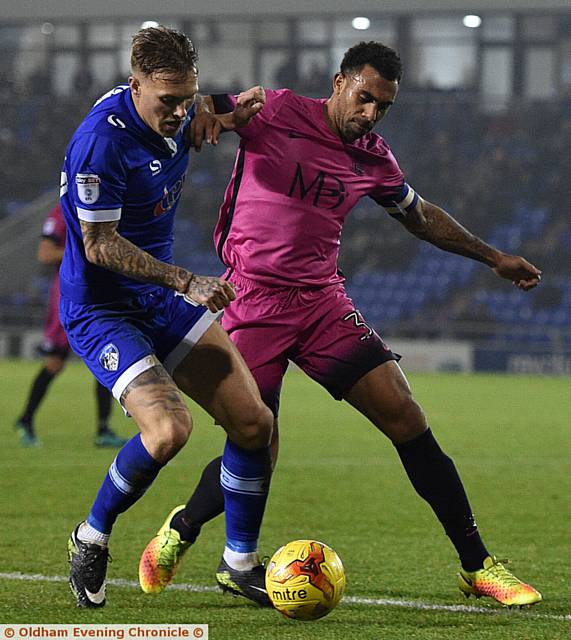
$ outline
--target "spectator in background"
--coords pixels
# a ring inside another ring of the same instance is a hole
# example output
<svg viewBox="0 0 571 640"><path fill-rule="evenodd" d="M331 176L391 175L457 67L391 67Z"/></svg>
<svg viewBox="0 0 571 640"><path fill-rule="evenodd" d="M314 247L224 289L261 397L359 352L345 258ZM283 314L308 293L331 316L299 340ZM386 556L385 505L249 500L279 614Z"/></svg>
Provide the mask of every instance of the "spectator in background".
<svg viewBox="0 0 571 640"><path fill-rule="evenodd" d="M39 406L45 396L52 381L64 368L70 352L70 347L64 330L60 323L58 311L59 301L59 266L62 260L65 243L66 228L59 202L49 213L44 223L38 251L38 258L40 262L53 268L51 279L47 314L44 331L44 337L40 350L44 357L43 366L33 381L24 410L16 423L16 428L19 434L21 444L26 447L39 445L34 425L34 417ZM97 408L97 430L94 443L99 447L120 447L127 441L120 437L110 429L108 422L111 411L112 394L103 386L95 380L95 389Z"/></svg>

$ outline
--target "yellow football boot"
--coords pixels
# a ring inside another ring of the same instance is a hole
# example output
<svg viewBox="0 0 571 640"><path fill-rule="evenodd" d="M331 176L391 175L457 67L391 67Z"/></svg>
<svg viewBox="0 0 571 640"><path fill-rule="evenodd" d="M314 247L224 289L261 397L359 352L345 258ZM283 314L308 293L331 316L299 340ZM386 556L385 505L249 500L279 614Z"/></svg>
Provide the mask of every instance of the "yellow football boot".
<svg viewBox="0 0 571 640"><path fill-rule="evenodd" d="M485 596L490 597L505 606L527 606L541 602L542 598L541 594L531 586L521 581L505 568L504 564L493 556L488 556L484 561L483 568L473 572L468 572L462 569L458 575L458 582L460 590L468 597L473 594L478 598Z"/></svg>
<svg viewBox="0 0 571 640"><path fill-rule="evenodd" d="M184 554L192 543L182 540L178 531L170 528L171 521L176 514L185 508L185 505L180 505L171 511L156 535L148 544L142 554L139 565L139 583L144 593L155 594L161 593L171 581Z"/></svg>

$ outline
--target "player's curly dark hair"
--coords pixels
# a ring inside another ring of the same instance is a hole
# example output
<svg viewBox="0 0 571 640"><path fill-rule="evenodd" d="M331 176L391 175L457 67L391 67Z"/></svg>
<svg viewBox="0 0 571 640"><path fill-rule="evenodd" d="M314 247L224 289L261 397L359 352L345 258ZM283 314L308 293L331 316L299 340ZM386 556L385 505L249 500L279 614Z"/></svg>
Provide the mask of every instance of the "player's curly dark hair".
<svg viewBox="0 0 571 640"><path fill-rule="evenodd" d="M392 48L375 41L365 42L363 41L347 50L341 63L340 69L343 76L348 73L360 71L367 64L373 67L385 80L401 82L403 70L402 62L397 52Z"/></svg>
<svg viewBox="0 0 571 640"><path fill-rule="evenodd" d="M192 71L196 71L198 59L198 54L191 40L182 32L161 25L142 29L135 34L132 39L131 64L133 71L139 71L147 76L155 73L165 73L177 76L185 76Z"/></svg>

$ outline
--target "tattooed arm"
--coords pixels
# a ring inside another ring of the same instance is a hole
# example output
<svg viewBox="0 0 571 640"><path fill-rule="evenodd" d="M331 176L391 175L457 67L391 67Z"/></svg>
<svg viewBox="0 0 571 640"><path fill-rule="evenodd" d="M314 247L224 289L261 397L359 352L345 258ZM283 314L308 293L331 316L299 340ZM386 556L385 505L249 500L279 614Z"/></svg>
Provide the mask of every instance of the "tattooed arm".
<svg viewBox="0 0 571 640"><path fill-rule="evenodd" d="M229 305L236 297L231 284L220 278L208 276L200 276L184 269L158 260L132 243L117 232L118 222L105 222L97 223L80 221L86 258L91 263L139 281L156 284L176 291L191 298L195 301L206 306L213 312L220 310Z"/></svg>
<svg viewBox="0 0 571 640"><path fill-rule="evenodd" d="M526 291L533 288L539 284L541 277L541 271L521 257L507 254L496 249L471 233L444 210L420 197L417 205L412 211L397 217L407 230L416 236L444 250L471 258L489 266L498 276L512 281L515 286Z"/></svg>

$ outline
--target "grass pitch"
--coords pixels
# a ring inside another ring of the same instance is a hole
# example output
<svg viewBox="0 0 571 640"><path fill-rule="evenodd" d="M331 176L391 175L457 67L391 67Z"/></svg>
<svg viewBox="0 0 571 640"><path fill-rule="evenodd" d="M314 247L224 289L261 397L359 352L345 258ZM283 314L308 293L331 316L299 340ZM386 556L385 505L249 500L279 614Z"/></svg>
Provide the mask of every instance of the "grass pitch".
<svg viewBox="0 0 571 640"><path fill-rule="evenodd" d="M139 554L173 505L185 502L205 463L223 449L223 431L194 406L195 429L187 446L163 471L143 499L119 519L114 531L109 579L124 581L108 587L108 605L102 610L77 610L67 585L66 540L73 526L84 517L115 451L95 449L93 385L87 370L73 362L54 384L36 419L42 448L22 449L12 428L39 363L1 361L2 394L0 402L3 430L1 448L0 623L207 623L212 640L445 639L561 639L571 637L571 585L569 577L571 505L570 431L571 399L568 379L444 374L410 376L413 389L444 449L453 457L464 480L485 541L494 554L511 558L513 571L543 592L545 602L528 611L509 611L483 600L465 600L456 587L457 556L428 507L412 490L390 443L348 405L335 402L317 385L298 372L291 372L286 380L282 400L280 461L273 481L260 543L261 552L269 554L286 541L307 537L320 539L334 547L345 563L348 583L345 599L334 612L319 622L307 623L288 621L273 611L257 609L248 602L216 593L214 576L224 540L223 519L210 523L181 565L175 582L187 589L169 589L157 597L145 595L135 587ZM134 425L114 408L113 427L123 435L134 434Z"/></svg>

